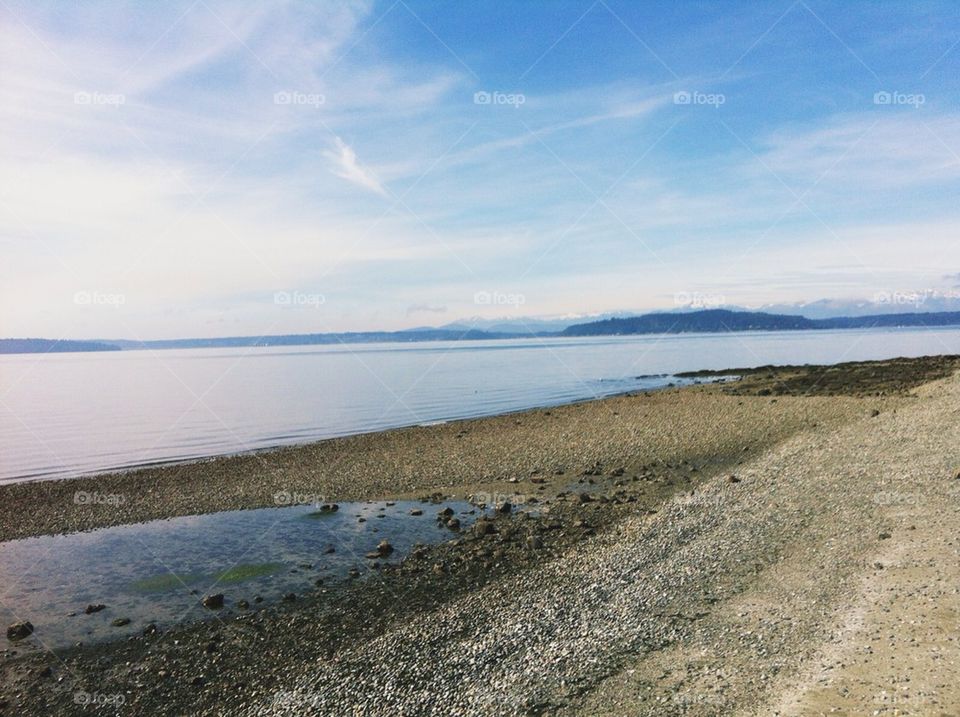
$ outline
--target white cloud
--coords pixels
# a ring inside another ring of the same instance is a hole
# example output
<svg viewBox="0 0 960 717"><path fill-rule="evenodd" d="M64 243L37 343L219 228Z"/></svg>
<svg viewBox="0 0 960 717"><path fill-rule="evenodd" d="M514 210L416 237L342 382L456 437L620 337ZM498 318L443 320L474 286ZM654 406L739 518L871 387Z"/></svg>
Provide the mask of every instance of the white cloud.
<svg viewBox="0 0 960 717"><path fill-rule="evenodd" d="M339 137L336 137L334 141L335 150L324 151L324 156L332 162L333 166L331 170L334 175L365 188L382 196L387 197L386 190L372 170L361 165L354 150Z"/></svg>

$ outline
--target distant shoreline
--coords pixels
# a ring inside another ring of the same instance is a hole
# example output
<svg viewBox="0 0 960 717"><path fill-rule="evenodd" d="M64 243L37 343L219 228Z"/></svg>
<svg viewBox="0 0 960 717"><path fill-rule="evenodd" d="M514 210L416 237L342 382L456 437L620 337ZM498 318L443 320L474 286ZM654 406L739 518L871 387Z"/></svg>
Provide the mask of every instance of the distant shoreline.
<svg viewBox="0 0 960 717"><path fill-rule="evenodd" d="M121 339L103 339L78 341L35 338L0 338L0 354L47 353L214 348L301 346L370 343L410 343L432 341L516 340L521 339L704 333L715 334L761 331L789 331L888 328L960 328L960 312L907 313L821 319L809 319L804 316L713 309L701 311L645 314L634 317L610 319L571 325L560 331L518 332L496 332L472 329L416 329L410 330L197 338L136 341Z"/></svg>

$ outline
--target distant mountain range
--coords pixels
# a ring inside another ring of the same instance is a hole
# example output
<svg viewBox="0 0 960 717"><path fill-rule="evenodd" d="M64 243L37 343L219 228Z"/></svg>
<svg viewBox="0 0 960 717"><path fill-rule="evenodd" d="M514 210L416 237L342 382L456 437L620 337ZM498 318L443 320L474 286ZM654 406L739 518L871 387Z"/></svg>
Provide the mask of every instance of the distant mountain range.
<svg viewBox="0 0 960 717"><path fill-rule="evenodd" d="M623 335L665 333L763 331L843 329L886 327L929 327L960 326L960 312L888 314L856 317L837 317L825 319L811 319L801 316L720 309L713 309L680 313L658 313L626 318L618 318L574 325L566 328L560 335L573 336Z"/></svg>
<svg viewBox="0 0 960 717"><path fill-rule="evenodd" d="M935 327L960 326L960 312L897 313L812 319L803 316L723 309L708 309L682 312L664 312L622 317L615 317L568 325L559 329L518 332L482 330L456 325L440 328L421 328L403 331L300 334L144 341L117 340L73 341L35 338L17 339L0 339L0 354L201 348L220 348L440 341L459 341L509 339L676 333L713 333L747 331L769 331L912 327Z"/></svg>

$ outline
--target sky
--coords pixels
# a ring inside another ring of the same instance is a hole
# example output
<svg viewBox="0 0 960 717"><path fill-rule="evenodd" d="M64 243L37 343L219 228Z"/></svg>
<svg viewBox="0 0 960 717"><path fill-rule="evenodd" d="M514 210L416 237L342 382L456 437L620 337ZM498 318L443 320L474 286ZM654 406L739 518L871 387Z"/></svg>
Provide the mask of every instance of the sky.
<svg viewBox="0 0 960 717"><path fill-rule="evenodd" d="M673 309L686 303L749 306L960 289L960 17L953 2L633 2L570 0L511 2L220 2L216 0L78 3L0 0L0 336L146 339L387 329L449 323L466 317L563 316L622 310Z"/></svg>

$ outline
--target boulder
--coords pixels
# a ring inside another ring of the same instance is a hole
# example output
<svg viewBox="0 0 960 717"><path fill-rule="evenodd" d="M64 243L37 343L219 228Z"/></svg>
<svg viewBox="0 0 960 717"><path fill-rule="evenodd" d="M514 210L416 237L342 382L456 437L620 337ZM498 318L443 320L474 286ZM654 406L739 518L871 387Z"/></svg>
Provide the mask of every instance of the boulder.
<svg viewBox="0 0 960 717"><path fill-rule="evenodd" d="M220 593L205 596L202 601L203 606L208 609L218 609L223 607L224 603L224 595Z"/></svg>
<svg viewBox="0 0 960 717"><path fill-rule="evenodd" d="M28 621L21 621L12 624L7 627L7 638L11 640L19 640L27 637L34 632L34 626Z"/></svg>

